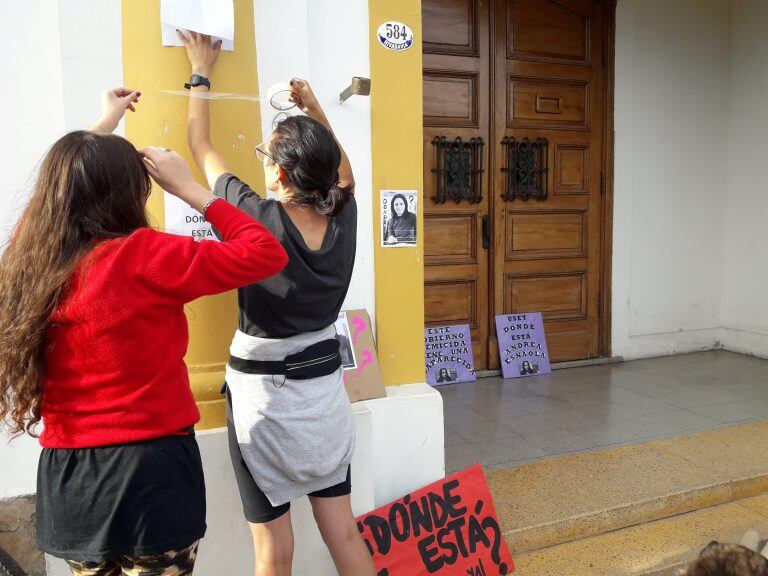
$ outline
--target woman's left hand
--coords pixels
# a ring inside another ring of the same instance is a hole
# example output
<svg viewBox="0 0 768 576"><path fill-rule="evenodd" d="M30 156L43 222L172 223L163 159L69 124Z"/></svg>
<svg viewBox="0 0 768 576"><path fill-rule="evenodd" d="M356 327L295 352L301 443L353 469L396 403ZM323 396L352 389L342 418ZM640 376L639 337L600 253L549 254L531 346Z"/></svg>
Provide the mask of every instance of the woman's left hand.
<svg viewBox="0 0 768 576"><path fill-rule="evenodd" d="M292 91L289 98L301 111L311 117L315 117L324 113L317 99L307 81L297 78L290 80L290 84Z"/></svg>
<svg viewBox="0 0 768 576"><path fill-rule="evenodd" d="M101 99L102 105L102 113L101 117L91 128L92 131L104 133L111 133L116 129L126 110L136 111L134 104L138 103L141 93L125 87L117 87L102 93Z"/></svg>

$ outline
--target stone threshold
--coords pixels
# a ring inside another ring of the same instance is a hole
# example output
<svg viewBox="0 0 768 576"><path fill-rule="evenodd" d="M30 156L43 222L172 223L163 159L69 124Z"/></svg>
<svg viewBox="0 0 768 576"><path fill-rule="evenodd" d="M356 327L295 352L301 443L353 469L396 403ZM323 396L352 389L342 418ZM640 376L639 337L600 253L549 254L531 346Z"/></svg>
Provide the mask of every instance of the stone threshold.
<svg viewBox="0 0 768 576"><path fill-rule="evenodd" d="M549 547L748 498L768 491L768 444L764 440L768 432L768 422L757 422L596 452L541 461L523 466L492 471L487 476L503 532L511 550L517 554Z"/></svg>
<svg viewBox="0 0 768 576"><path fill-rule="evenodd" d="M522 554L515 557L516 573L528 576L549 576L558 575L579 576L677 576L681 568L696 557L711 540L737 544L746 530L757 530L761 536L768 535L768 494L700 510L576 541Z"/></svg>

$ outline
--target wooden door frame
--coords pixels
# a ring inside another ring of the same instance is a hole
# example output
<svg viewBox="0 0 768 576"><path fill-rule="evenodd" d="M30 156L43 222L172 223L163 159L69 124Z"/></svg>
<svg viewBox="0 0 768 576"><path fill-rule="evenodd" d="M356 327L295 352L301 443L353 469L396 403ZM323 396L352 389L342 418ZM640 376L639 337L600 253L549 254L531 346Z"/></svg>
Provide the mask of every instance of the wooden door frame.
<svg viewBox="0 0 768 576"><path fill-rule="evenodd" d="M605 177L604 186L601 182L600 236L601 240L599 270L600 276L598 302L598 357L610 357L612 353L612 246L614 191L614 144L615 54L616 22L616 12L617 0L594 0L604 6L605 46L603 95L604 103L602 160ZM488 303L488 347L486 360L490 361L492 354L491 346L495 339L494 320L495 302L492 296L495 292L495 275L490 273L495 256L495 242L491 242L488 251L487 289L489 294ZM504 0L486 0L489 4L489 51L489 58L493 64L489 77L489 99L496 92L496 82L495 59L490 57L495 49L496 35L495 4ZM492 164L498 144L492 137L486 144L486 152L489 164L489 172L493 171ZM489 106L489 125L494 127L497 112L494 106ZM493 203L489 203L488 215L491 222L495 222ZM491 237L495 236L497 232L492 224ZM490 194L492 189L489 181L488 188Z"/></svg>
<svg viewBox="0 0 768 576"><path fill-rule="evenodd" d="M598 298L598 357L612 357L612 301L612 250L614 175L614 144L615 140L614 123L615 65L616 9L618 0L595 0L605 6L606 51L604 60L605 64L603 136L604 140L602 163L604 167L605 181L601 196L601 213L600 288ZM489 37L490 47L494 49L496 41L495 3L503 0L490 0L490 22ZM489 273L488 284L489 294L493 295L495 288L495 275L490 273L495 256L495 242L491 242L489 252ZM490 75L490 86L489 95L495 94L496 73L495 68L495 58L491 58L493 68ZM489 327L494 328L495 301L493 297L489 297ZM498 144L493 138L489 139L488 153L489 163L495 158L495 149ZM489 106L490 123L493 127L497 111L494 106ZM495 222L493 203L489 203L489 215L491 222ZM491 347L489 341L488 361L491 357ZM495 340L495 334L489 334L489 340ZM498 231L492 228L491 232L494 237Z"/></svg>
<svg viewBox="0 0 768 576"><path fill-rule="evenodd" d="M615 138L614 121L616 12L617 0L598 0L606 6L606 20L605 25L607 30L605 95L604 146L605 183L601 214L602 223L601 278L601 286L599 298L600 329L599 340L599 356L609 358L612 354L612 257L614 181L614 152Z"/></svg>

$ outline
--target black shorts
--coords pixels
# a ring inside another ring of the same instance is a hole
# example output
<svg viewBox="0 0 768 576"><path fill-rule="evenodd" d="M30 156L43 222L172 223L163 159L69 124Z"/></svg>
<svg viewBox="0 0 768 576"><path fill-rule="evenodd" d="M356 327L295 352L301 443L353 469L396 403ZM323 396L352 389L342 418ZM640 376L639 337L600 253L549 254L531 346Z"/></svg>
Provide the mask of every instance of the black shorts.
<svg viewBox="0 0 768 576"><path fill-rule="evenodd" d="M227 404L226 408L229 451L237 483L245 517L248 522L256 524L265 523L277 519L289 511L291 503L286 503L279 506L273 506L264 493L257 485L242 456L237 439L233 423L231 397L229 393L225 388ZM325 489L310 493L309 496L329 498L347 495L351 493L351 473L348 467L346 479L338 484Z"/></svg>

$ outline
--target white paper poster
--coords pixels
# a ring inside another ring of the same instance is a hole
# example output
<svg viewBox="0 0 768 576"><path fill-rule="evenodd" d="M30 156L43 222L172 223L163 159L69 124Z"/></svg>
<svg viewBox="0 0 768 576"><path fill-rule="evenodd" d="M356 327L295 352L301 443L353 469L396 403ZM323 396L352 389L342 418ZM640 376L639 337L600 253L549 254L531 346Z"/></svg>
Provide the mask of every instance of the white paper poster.
<svg viewBox="0 0 768 576"><path fill-rule="evenodd" d="M380 190L381 226L382 234L381 245L386 248L401 247L415 247L417 243L417 190Z"/></svg>
<svg viewBox="0 0 768 576"><path fill-rule="evenodd" d="M185 202L174 196L165 192L164 195L165 219L165 226L166 232L191 237L196 241L204 240L217 240L213 232L211 224L196 210L191 207Z"/></svg>
<svg viewBox="0 0 768 576"><path fill-rule="evenodd" d="M194 31L212 36L214 40L222 39L222 50L232 51L234 36L234 13L233 0L161 0L161 18L162 42L163 46L183 46L176 33L177 29L184 31Z"/></svg>

